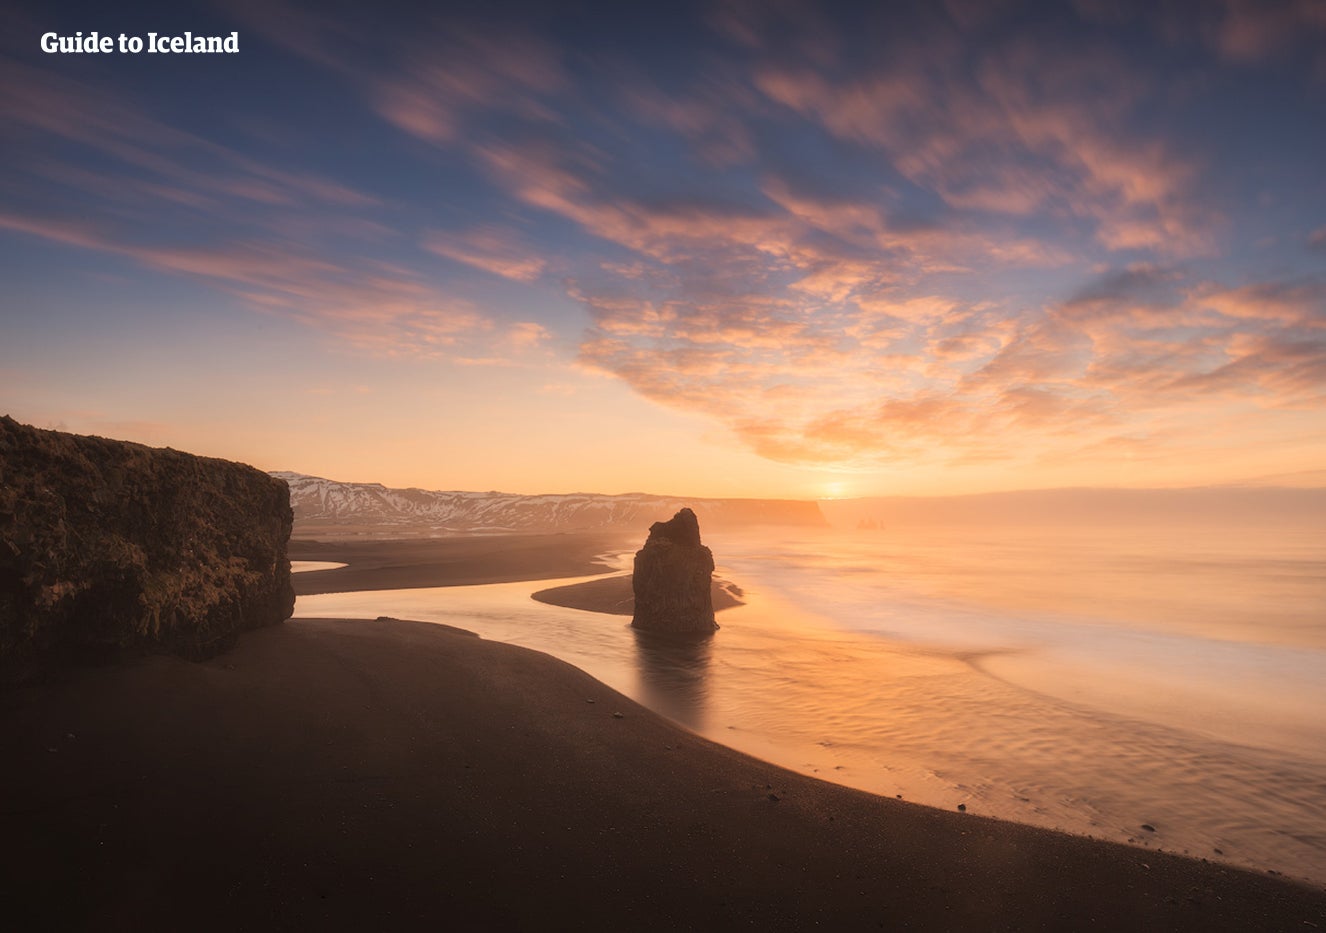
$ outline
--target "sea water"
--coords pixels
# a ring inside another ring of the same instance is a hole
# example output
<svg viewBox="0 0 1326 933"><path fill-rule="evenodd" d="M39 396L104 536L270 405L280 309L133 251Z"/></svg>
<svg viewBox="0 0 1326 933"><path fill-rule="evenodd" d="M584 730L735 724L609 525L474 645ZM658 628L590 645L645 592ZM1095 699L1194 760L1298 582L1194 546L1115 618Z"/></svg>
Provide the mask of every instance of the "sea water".
<svg viewBox="0 0 1326 933"><path fill-rule="evenodd" d="M528 594L563 581L302 597L297 616L429 618L557 655L700 734L792 769L880 794L1009 819L1326 882L1326 529L1101 529L947 526L853 532L824 530L706 533L723 576L744 588L746 605L719 614L722 630L704 642L679 646L640 635L623 618L537 604ZM622 573L628 565L629 551L604 557Z"/></svg>

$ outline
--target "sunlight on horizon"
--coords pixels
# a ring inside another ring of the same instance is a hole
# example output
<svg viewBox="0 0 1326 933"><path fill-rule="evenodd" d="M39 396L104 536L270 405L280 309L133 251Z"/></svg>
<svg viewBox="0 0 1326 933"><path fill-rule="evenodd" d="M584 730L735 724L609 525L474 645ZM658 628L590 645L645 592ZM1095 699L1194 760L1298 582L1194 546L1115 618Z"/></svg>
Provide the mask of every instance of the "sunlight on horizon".
<svg viewBox="0 0 1326 933"><path fill-rule="evenodd" d="M316 17L307 0L208 9L220 32L243 34L242 55L158 56L146 81L134 56L49 55L27 46L6 62L7 171L22 182L0 197L0 259L13 309L0 350L0 393L14 418L340 479L439 489L798 497L982 492L1015 488L1207 485L1306 471L1326 461L1326 254L1325 123L1317 118L1326 23L1303 5L1198 4L1180 22L1141 4L992 5L922 3L850 8L747 4L680 10L665 42L624 7L590 30L494 8L387 17L345 8L299 42L289 41L285 17ZM43 8L53 28L76 15Z"/></svg>

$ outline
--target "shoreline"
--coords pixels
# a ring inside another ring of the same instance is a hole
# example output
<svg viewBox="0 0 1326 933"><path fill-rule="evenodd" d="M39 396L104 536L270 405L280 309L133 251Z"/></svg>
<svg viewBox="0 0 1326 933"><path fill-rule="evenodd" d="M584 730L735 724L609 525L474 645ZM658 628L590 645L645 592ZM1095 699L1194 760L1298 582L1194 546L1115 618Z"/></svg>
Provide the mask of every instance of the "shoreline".
<svg viewBox="0 0 1326 933"><path fill-rule="evenodd" d="M244 635L235 651L199 665L160 656L84 671L4 697L0 722L16 753L0 779L7 841L4 876L12 914L45 927L132 924L138 928L317 925L422 926L448 919L499 927L631 925L640 929L907 926L922 929L1162 928L1176 930L1294 929L1326 923L1326 891L1236 868L882 798L785 770L696 736L553 657L430 623L299 619ZM81 899L69 897L69 877L84 878Z"/></svg>
<svg viewBox="0 0 1326 933"><path fill-rule="evenodd" d="M580 533L369 540L292 538L289 545L290 560L337 562L345 567L294 574L292 579L297 597L332 593L522 582L612 573L615 569L601 560L604 554L629 548L629 536L618 532L584 532Z"/></svg>
<svg viewBox="0 0 1326 933"><path fill-rule="evenodd" d="M619 532L584 532L576 533L375 540L298 538L290 542L290 560L337 566L311 568L292 575L297 597L335 593L530 582L597 575L601 578L538 590L531 595L538 602L584 611L631 617L634 601L630 577L605 561L603 555L630 550L633 537ZM715 612L744 605L741 586L716 576L711 589Z"/></svg>
<svg viewBox="0 0 1326 933"><path fill-rule="evenodd" d="M756 567L737 561L754 584L748 602L720 620L726 630L687 653L653 643L605 613L597 620L582 613L595 588L628 585L621 571L625 548L608 555L615 574L559 580L576 598L540 607L538 582L433 590L371 591L301 600L296 615L370 619L382 614L473 628L487 638L553 654L707 738L756 757L874 794L950 809L964 803L972 813L1132 845L1142 852L1163 851L1213 859L1249 871L1278 871L1315 887L1326 884L1322 853L1313 836L1320 824L1318 781L1304 760L1277 757L1044 697L980 672L966 654L894 641L834 626L765 589Z"/></svg>

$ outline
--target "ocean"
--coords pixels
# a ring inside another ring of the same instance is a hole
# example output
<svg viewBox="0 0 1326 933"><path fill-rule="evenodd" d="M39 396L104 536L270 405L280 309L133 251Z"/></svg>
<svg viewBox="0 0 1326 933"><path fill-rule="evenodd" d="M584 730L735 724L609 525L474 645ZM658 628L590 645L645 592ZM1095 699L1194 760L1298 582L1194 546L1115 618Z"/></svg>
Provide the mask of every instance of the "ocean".
<svg viewBox="0 0 1326 933"><path fill-rule="evenodd" d="M300 597L296 616L415 618L443 622L558 656L701 735L785 767L884 795L1111 840L1172 851L1326 883L1326 529L1307 524L1225 527L1206 522L1182 526L913 525L863 531L780 529L706 533L721 575L744 589L746 605L719 614L720 632L700 644L676 645L641 636L623 618L539 604L530 593L572 580ZM606 556L620 573L629 569L630 551Z"/></svg>

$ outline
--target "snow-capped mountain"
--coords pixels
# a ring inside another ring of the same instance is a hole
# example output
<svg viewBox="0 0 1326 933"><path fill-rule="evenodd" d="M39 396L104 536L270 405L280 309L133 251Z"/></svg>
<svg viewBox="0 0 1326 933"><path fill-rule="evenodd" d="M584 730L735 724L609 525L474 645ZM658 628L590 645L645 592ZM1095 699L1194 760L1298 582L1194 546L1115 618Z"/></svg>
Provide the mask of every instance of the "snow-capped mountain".
<svg viewBox="0 0 1326 933"><path fill-rule="evenodd" d="M681 507L692 507L703 525L722 527L752 524L825 525L817 503L812 501L737 499L692 499L635 493L619 495L581 494L522 495L492 492L436 491L390 488L380 484L340 482L282 470L271 474L288 482L297 526L306 529L334 526L391 526L444 533L482 533L564 531L621 528L646 528L655 521L668 519Z"/></svg>

